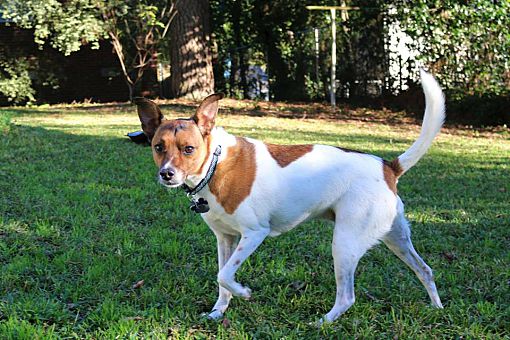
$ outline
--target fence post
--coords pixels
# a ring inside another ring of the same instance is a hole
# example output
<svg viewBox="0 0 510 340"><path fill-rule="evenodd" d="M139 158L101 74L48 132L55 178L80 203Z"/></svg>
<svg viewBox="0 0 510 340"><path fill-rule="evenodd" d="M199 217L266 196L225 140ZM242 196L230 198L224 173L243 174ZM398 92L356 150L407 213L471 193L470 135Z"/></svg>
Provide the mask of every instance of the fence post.
<svg viewBox="0 0 510 340"><path fill-rule="evenodd" d="M331 76L330 100L332 106L335 107L336 105L336 49L336 9L331 9L331 15L332 27L331 25L332 33L332 49L331 53L332 53Z"/></svg>

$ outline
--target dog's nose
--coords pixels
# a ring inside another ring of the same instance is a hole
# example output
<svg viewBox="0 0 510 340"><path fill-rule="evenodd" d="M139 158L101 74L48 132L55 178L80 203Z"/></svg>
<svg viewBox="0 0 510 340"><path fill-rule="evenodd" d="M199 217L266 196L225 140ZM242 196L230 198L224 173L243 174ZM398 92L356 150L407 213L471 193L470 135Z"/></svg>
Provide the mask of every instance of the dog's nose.
<svg viewBox="0 0 510 340"><path fill-rule="evenodd" d="M173 169L162 169L159 174L163 180L167 181L171 180L175 173Z"/></svg>

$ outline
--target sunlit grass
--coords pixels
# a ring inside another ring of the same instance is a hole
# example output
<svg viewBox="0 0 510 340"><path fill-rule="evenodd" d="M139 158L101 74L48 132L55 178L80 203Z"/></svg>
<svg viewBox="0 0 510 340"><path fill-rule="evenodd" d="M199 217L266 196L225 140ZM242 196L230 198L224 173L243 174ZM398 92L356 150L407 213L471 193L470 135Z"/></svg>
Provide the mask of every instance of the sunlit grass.
<svg viewBox="0 0 510 340"><path fill-rule="evenodd" d="M253 301L234 299L224 322L204 321L199 314L209 310L216 298L216 247L214 237L200 218L189 211L187 198L179 190L167 191L157 185L150 150L129 142L125 134L140 127L133 107L113 106L66 106L0 110L0 267L0 337L12 339L54 337L89 338L296 338L394 337L409 338L455 337L478 338L506 337L510 328L509 285L509 169L510 141L507 133L489 134L448 130L441 134L426 157L399 181L399 188L413 226L415 246L434 270L439 291L445 305L445 310L430 309L425 291L411 272L383 246L376 247L362 259L356 275L357 303L338 321L320 330L309 324L331 308L335 287L330 247L332 230L324 222L312 222L278 238L268 239L240 270L239 280L248 284L254 291ZM272 115L259 117L264 108L256 108L258 116L251 116L248 103L246 115L223 115L217 123L233 133L277 143L323 143L371 152L389 159L396 156L412 143L419 133L419 126L414 124L389 125L353 120L282 119ZM167 105L163 113L171 118L192 115L191 107ZM144 286L132 288L139 280L144 280Z"/></svg>

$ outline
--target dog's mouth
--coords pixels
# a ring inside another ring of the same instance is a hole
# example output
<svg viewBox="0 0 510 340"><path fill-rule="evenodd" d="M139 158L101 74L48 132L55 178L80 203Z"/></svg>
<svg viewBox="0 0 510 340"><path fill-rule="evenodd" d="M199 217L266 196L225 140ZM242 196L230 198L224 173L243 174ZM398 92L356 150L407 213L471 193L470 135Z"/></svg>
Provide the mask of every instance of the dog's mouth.
<svg viewBox="0 0 510 340"><path fill-rule="evenodd" d="M170 188L175 188L179 187L184 183L179 181L171 180L167 181L162 179L163 178L159 178L159 183L165 187Z"/></svg>
<svg viewBox="0 0 510 340"><path fill-rule="evenodd" d="M165 187L170 188L176 188L181 186L183 184L181 183L175 183L165 182L161 181L160 184L161 184Z"/></svg>

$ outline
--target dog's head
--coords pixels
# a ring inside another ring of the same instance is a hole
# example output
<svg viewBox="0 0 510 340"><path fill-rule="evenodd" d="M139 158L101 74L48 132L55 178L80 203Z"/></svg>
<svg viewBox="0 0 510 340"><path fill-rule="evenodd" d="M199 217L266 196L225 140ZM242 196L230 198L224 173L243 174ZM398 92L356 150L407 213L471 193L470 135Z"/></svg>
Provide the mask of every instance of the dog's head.
<svg viewBox="0 0 510 340"><path fill-rule="evenodd" d="M210 155L211 132L215 124L215 120L218 110L218 101L223 98L223 94L217 93L208 96L202 102L193 116L187 119L164 120L160 109L154 102L145 98L136 98L135 102L144 133L151 141L151 145L154 160L159 169L158 176L160 183L168 187L177 187L183 184L187 177L203 174L205 164Z"/></svg>

